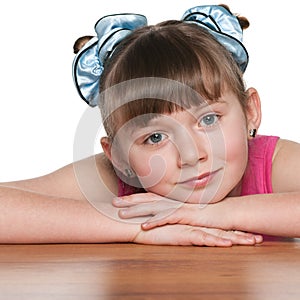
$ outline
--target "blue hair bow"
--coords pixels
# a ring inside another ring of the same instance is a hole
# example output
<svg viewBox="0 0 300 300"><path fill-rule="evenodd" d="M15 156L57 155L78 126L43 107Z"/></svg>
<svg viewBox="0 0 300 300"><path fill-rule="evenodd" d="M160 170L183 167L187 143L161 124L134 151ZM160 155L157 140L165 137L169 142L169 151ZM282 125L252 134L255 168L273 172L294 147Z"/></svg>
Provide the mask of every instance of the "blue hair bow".
<svg viewBox="0 0 300 300"><path fill-rule="evenodd" d="M145 16L137 14L117 14L103 17L95 24L95 30L98 36L91 39L76 55L73 62L73 77L75 85L79 94L83 100L93 107L98 104L99 88L99 84L104 67L105 60L110 57L117 45L128 35L136 29L147 25L147 20ZM236 16L232 15L228 10L221 6L215 5L208 5L204 6L196 6L186 11L182 17L182 21L189 23L193 23L207 29L232 55L242 72L244 72L248 63L248 53L242 43L243 31Z"/></svg>
<svg viewBox="0 0 300 300"><path fill-rule="evenodd" d="M99 88L99 81L104 68L105 61L112 53L117 45L129 34L134 30L140 27L147 25L147 20L145 16L137 14L118 14L116 15L112 15L106 16L98 20L98 21L95 25L95 29L97 36L88 41L84 46L77 54L73 62L73 77L75 85L79 94L83 100L93 107L98 104Z"/></svg>
<svg viewBox="0 0 300 300"><path fill-rule="evenodd" d="M230 52L243 73L245 71L249 60L248 54L246 49L242 43L243 36L243 32L237 17L231 14L228 10L221 6L217 5L209 5L205 6L197 6L186 11L182 17L182 20L189 23L194 23L202 27L207 29L217 40L221 44Z"/></svg>

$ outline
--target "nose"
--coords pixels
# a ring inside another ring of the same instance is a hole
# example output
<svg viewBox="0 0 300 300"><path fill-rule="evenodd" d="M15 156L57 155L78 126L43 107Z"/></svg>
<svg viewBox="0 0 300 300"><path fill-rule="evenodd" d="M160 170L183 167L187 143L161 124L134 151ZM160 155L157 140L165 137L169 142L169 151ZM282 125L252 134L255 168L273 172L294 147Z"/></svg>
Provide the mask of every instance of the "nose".
<svg viewBox="0 0 300 300"><path fill-rule="evenodd" d="M186 131L181 133L176 142L176 145L178 149L178 163L180 167L188 166L192 166L198 163L198 162L202 162L206 160L208 152L206 148L207 142L205 137L205 133L198 133L200 132L194 133L195 132L184 130Z"/></svg>

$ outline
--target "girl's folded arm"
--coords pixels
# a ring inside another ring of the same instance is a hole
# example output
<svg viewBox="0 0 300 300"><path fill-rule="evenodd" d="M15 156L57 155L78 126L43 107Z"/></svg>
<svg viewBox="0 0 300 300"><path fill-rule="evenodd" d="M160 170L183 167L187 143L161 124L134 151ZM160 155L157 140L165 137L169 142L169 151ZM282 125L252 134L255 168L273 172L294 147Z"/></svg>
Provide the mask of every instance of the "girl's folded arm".
<svg viewBox="0 0 300 300"><path fill-rule="evenodd" d="M98 243L131 242L146 244L183 245L228 246L235 244L251 245L261 242L261 238L256 236L237 232L228 232L216 229L201 228L185 225L179 225L164 226L151 231L143 232L138 223L121 222L116 218L109 217L99 211L87 201L81 201L63 198L58 198L7 187L0 187L0 209L1 213L0 222L0 243Z"/></svg>
<svg viewBox="0 0 300 300"><path fill-rule="evenodd" d="M72 242L125 242L132 241L139 231L139 226L130 224L126 226L121 222L117 221L117 215L110 204L116 190L114 186L115 178L104 157L100 154L69 165L68 165L50 174L32 179L0 184L0 243L17 243ZM80 182L85 176L93 182L96 173L100 176L94 184L98 186L87 186L85 182ZM91 187L93 192L89 194L86 190ZM101 211L110 215L111 217L106 216ZM92 197L90 200L87 196Z"/></svg>
<svg viewBox="0 0 300 300"><path fill-rule="evenodd" d="M0 187L0 243L94 243L117 242L126 242L133 241L134 237L140 232L139 226L128 224L125 227L124 224L106 216L100 212L87 201L80 201L71 199L54 197L7 187Z"/></svg>
<svg viewBox="0 0 300 300"><path fill-rule="evenodd" d="M247 196L243 199L231 199L232 203L231 208L233 209L232 214L236 217L235 225L241 230L256 230L261 233L294 237L300 237L300 144L295 142L284 140L279 140L273 157L272 170L272 178L273 194L257 195Z"/></svg>

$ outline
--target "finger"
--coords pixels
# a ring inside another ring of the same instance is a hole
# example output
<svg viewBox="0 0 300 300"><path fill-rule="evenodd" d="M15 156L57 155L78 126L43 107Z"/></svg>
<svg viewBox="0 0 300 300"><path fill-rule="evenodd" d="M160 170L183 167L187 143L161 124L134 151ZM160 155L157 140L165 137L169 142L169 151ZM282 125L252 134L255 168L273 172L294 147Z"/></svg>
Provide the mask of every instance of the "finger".
<svg viewBox="0 0 300 300"><path fill-rule="evenodd" d="M217 247L215 246L222 247L228 247L232 246L232 242L229 240L210 233L199 228L186 225L177 224L173 225L168 225L161 227L156 228L151 231L147 231L147 233L154 232L158 230L163 230L168 227L169 231L168 237L170 244L177 245L189 245L202 246Z"/></svg>
<svg viewBox="0 0 300 300"><path fill-rule="evenodd" d="M201 229L193 229L190 235L190 243L194 245L216 247L214 246L223 247L231 247L233 244L231 240L215 235Z"/></svg>
<svg viewBox="0 0 300 300"><path fill-rule="evenodd" d="M249 237L250 238L254 238L256 242L256 243L260 243L263 242L263 236L258 234L251 233L240 231L236 231L238 230L234 231L233 231L236 235L240 235L245 237L245 238Z"/></svg>
<svg viewBox="0 0 300 300"><path fill-rule="evenodd" d="M208 246L213 246L228 247L232 246L232 242L214 235L207 232L203 232L201 229L197 228L187 225L176 224L174 225L169 225L155 228L150 231L141 231L135 238L134 242L148 244L174 245L185 245Z"/></svg>
<svg viewBox="0 0 300 300"><path fill-rule="evenodd" d="M233 232L229 232L227 235L225 230L223 235L219 233L224 231L216 229L212 230L205 228L198 229L194 227L186 236L185 243L199 246L222 247L229 247L233 245L253 245L256 243L252 240L246 240L240 236L239 236L238 240ZM180 226L186 226L185 224ZM175 224L171 226L176 226Z"/></svg>
<svg viewBox="0 0 300 300"><path fill-rule="evenodd" d="M152 229L156 227L162 226L168 224L173 224L180 223L178 218L174 215L169 213L167 216L159 214L158 214L153 217L152 217L141 225L143 230L148 230Z"/></svg>
<svg viewBox="0 0 300 300"><path fill-rule="evenodd" d="M252 245L256 244L256 240L254 235L252 234L247 233L243 234L240 232L230 231L226 231L220 230L219 235L223 238L230 239L234 245Z"/></svg>
<svg viewBox="0 0 300 300"><path fill-rule="evenodd" d="M113 206L120 208L134 206L132 205L136 205L136 203L127 201L127 200L122 197L115 197L117 198L113 198L112 202Z"/></svg>
<svg viewBox="0 0 300 300"><path fill-rule="evenodd" d="M140 193L136 194L133 194L128 196L116 197L113 200L113 205L117 207L125 207L143 203L148 203L157 201L165 199L164 197L151 193Z"/></svg>
<svg viewBox="0 0 300 300"><path fill-rule="evenodd" d="M160 220L172 215L177 208L178 204L176 202L175 204L168 202L161 200L163 201L154 202L139 204L131 205L130 207L122 208L119 212L119 216L122 218L130 218L144 216L153 216L158 219Z"/></svg>
<svg viewBox="0 0 300 300"><path fill-rule="evenodd" d="M176 224L174 223L185 224L192 223L192 221L187 223L186 219L188 220L190 216L189 215L188 216L189 212L183 205L181 208L175 208L167 210L163 213L159 213L152 217L141 225L143 229L144 230L148 230L161 226L168 224ZM192 225L196 225L194 224L189 224Z"/></svg>
<svg viewBox="0 0 300 300"><path fill-rule="evenodd" d="M185 219L185 213L189 212L183 208L180 208L180 214L178 214L179 211L173 211L166 215L158 214L148 220L141 225L142 229L146 231L146 230L150 230L156 227L163 226L169 224L186 224ZM249 245L258 244L263 242L263 237L260 235L239 231L227 231L219 229L210 228L206 228L205 231L212 230L220 237L231 240L235 244L245 245ZM201 228L203 227L198 227Z"/></svg>
<svg viewBox="0 0 300 300"><path fill-rule="evenodd" d="M144 216L151 216L154 214L153 210L153 206L150 204L146 203L144 204L134 205L130 207L122 209L119 210L119 217L125 219Z"/></svg>

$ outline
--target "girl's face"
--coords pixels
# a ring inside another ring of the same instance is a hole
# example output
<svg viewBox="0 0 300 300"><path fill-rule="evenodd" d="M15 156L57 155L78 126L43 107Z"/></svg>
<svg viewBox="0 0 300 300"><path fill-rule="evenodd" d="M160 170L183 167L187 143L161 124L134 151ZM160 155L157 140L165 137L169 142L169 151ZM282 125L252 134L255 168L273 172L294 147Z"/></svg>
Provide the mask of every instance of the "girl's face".
<svg viewBox="0 0 300 300"><path fill-rule="evenodd" d="M184 202L195 203L216 203L238 188L247 164L248 154L247 138L248 134L246 118L237 98L233 93L227 92L222 97L220 101L191 108L184 111L177 111L170 114L157 115L151 119L143 126L131 126L127 123L121 130L123 154L126 153L126 160L137 176L140 182L146 190L163 196Z"/></svg>

